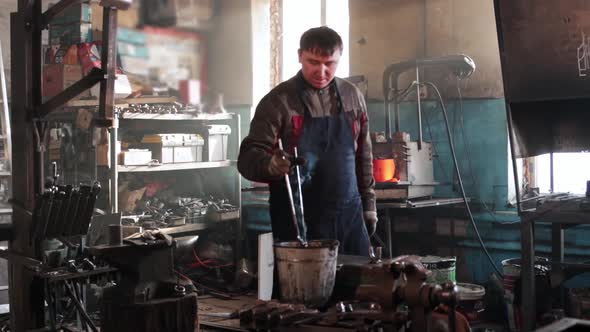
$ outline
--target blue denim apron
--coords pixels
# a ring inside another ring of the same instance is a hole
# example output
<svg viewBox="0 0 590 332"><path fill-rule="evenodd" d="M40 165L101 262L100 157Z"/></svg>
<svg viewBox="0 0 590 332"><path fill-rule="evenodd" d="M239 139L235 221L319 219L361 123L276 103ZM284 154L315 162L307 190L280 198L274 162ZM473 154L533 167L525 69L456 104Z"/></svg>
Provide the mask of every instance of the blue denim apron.
<svg viewBox="0 0 590 332"><path fill-rule="evenodd" d="M297 145L299 154L308 161L301 169L301 178L308 240L317 239L336 239L340 241L339 253L368 256L370 243L366 227L364 223L362 203L358 189L356 171L356 157L352 121L343 108L342 100L336 85L333 82L338 98L338 113L327 117L313 117L300 94L300 98L304 108L303 131ZM273 235L277 241L291 241L296 239L286 187L283 180L270 185L270 207ZM290 178L295 198L295 204L299 203L297 192L296 173Z"/></svg>

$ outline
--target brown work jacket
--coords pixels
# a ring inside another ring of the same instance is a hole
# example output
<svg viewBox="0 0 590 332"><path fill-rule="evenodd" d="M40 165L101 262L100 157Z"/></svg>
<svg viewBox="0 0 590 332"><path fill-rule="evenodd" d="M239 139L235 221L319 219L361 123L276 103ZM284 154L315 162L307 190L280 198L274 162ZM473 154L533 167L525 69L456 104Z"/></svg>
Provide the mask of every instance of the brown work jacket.
<svg viewBox="0 0 590 332"><path fill-rule="evenodd" d="M329 116L339 111L336 86L341 97L343 111L349 114L354 140L356 155L356 169L358 187L363 205L363 211L376 211L372 162L372 152L366 103L361 91L351 83L343 79L335 78L330 85L322 89L316 89L305 83L300 73L275 87L261 100L256 109L254 117L251 122L249 134L242 142L238 159L238 169L243 176L252 181L269 183L275 181L281 181L282 178L272 178L267 170L273 151L277 148L278 138L282 138L283 142L293 142L295 138L303 132L304 102L313 117ZM286 146L287 151L292 150L293 146Z"/></svg>

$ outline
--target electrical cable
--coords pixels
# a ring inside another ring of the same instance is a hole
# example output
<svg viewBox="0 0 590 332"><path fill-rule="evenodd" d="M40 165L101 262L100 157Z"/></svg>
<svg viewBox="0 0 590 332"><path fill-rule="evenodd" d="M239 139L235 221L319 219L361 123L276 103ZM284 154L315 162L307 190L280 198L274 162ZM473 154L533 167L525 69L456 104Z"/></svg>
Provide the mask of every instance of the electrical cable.
<svg viewBox="0 0 590 332"><path fill-rule="evenodd" d="M415 89L411 89L419 82L414 81L401 92L397 94L397 102L401 104L402 101L416 91ZM444 174L447 174L447 171L442 162L438 156L438 152L436 148L436 144L432 143L433 154L438 157L436 159L438 166ZM433 138L431 130L430 124L427 117L425 116L425 120L430 138L433 143ZM393 90L390 90L390 93L397 93Z"/></svg>
<svg viewBox="0 0 590 332"><path fill-rule="evenodd" d="M443 174L447 175L447 170L444 166L440 158L439 159L439 154L436 145L438 145L434 143L434 139L432 133L429 118L430 117L425 115L424 117L425 123L426 121L426 126L432 145L433 154L436 156L437 163ZM439 183L442 184L448 184L446 183ZM451 178L452 174L450 174Z"/></svg>
<svg viewBox="0 0 590 332"><path fill-rule="evenodd" d="M485 245L482 239L476 224L467 199L457 160L451 132L449 124L448 117L445 105L439 90L435 84L431 82L424 82L423 84L427 85L433 88L436 94L440 103L443 114L449 142L450 149L457 178L463 200L465 204L467 212L473 227L478 240L480 244L482 249L486 255L496 273L500 279L503 279L503 275L494 262Z"/></svg>
<svg viewBox="0 0 590 332"><path fill-rule="evenodd" d="M474 188L479 188L479 181L475 175L475 173L471 156L471 150L470 145L465 133L464 116L463 99L459 82L461 81L457 79L457 90L459 101L459 127L461 131L461 136L463 140L464 146L464 152L467 158L469 171ZM480 203L486 211L493 219L495 223L502 224L512 224L520 222L520 220L505 222L498 221L494 213L480 196L479 201ZM454 119L458 117L455 115Z"/></svg>

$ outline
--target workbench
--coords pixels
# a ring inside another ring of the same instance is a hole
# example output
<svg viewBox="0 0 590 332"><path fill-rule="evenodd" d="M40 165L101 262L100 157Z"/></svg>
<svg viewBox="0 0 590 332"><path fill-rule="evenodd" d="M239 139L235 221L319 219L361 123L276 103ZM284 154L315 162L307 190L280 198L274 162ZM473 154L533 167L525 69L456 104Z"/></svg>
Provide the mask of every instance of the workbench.
<svg viewBox="0 0 590 332"><path fill-rule="evenodd" d="M564 301L560 289L561 283L576 275L590 270L590 264L565 262L564 234L565 230L576 226L590 224L590 202L587 197L572 195L563 195L549 198L538 203L536 209L521 211L521 233L522 267L521 275L522 281L522 331L533 331L536 325L537 309L535 278L535 235L534 228L535 224L543 223L550 224L551 230L551 286L553 290L553 295L559 297L559 301L564 306Z"/></svg>
<svg viewBox="0 0 590 332"><path fill-rule="evenodd" d="M234 314L239 310L257 303L257 296L256 291L246 295L235 296L230 299L206 295L198 297L198 319L201 331L215 330L240 331L251 331L240 325L240 319ZM350 332L351 329L342 327L320 326L316 325L304 324L297 327L281 327L279 331L319 331L323 332L344 331ZM363 264L369 261L367 257L344 255L338 255L338 265L347 264Z"/></svg>
<svg viewBox="0 0 590 332"><path fill-rule="evenodd" d="M411 200L397 201L377 200L376 204L377 212L382 211L384 216L380 220L385 223L385 232L386 239L385 244L377 234L374 235L375 240L385 247L387 250L386 257L393 258L393 246L392 242L393 234L393 228L392 226L396 215L407 215L421 209L437 207L458 205L464 203L463 198L430 198L432 199Z"/></svg>

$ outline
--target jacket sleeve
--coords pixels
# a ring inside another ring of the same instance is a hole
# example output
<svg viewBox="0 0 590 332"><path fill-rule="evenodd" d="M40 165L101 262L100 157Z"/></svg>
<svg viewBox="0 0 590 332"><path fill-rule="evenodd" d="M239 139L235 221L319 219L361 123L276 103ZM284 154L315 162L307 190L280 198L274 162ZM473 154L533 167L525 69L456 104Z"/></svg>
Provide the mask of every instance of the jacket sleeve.
<svg viewBox="0 0 590 332"><path fill-rule="evenodd" d="M360 127L359 134L357 141L358 146L356 156L357 180L360 194L362 199L363 211L376 211L376 201L374 187L375 187L375 183L373 175L373 162L372 145L370 137L369 123L368 119L366 103L363 96L359 90L358 95L360 106L359 123Z"/></svg>
<svg viewBox="0 0 590 332"><path fill-rule="evenodd" d="M257 182L269 182L277 179L271 177L268 171L268 167L282 126L281 108L276 106L272 99L267 96L257 106L254 117L251 122L249 134L244 139L241 144L238 159L238 170L246 179Z"/></svg>

